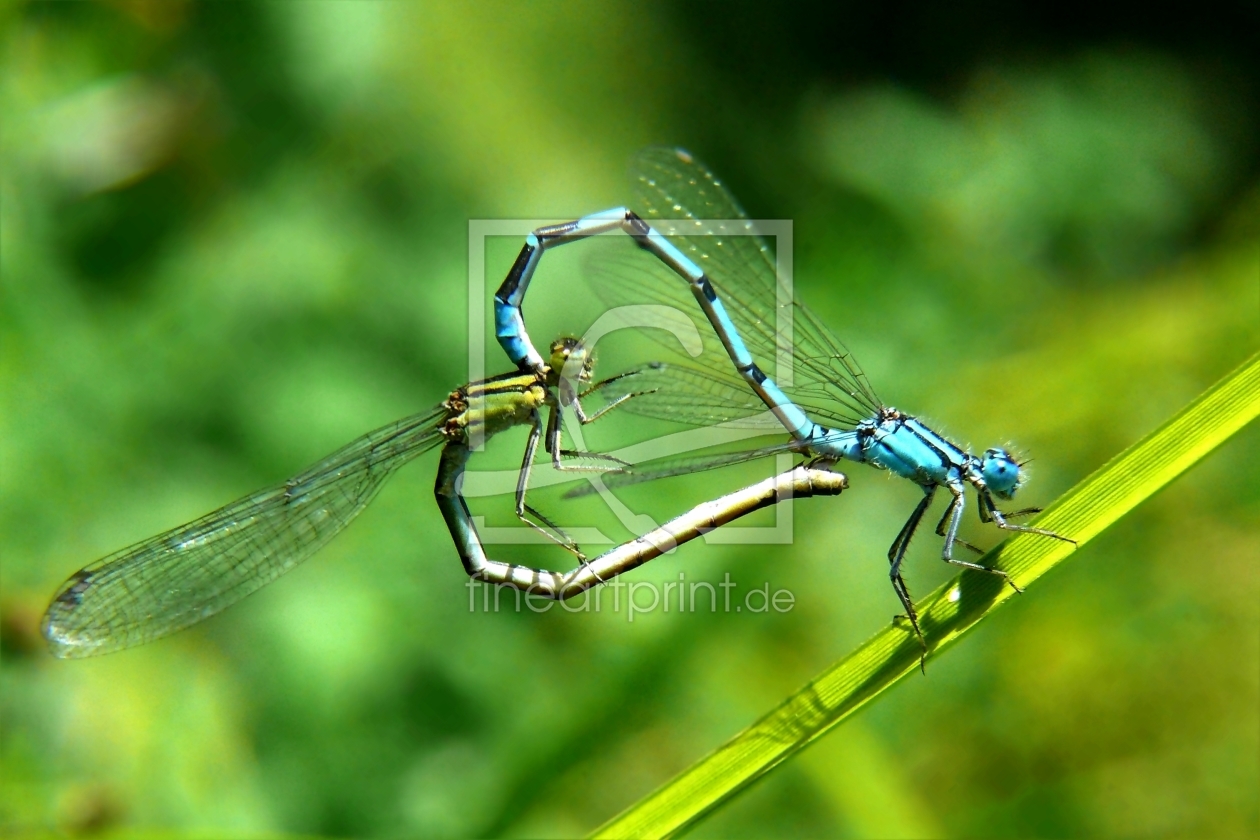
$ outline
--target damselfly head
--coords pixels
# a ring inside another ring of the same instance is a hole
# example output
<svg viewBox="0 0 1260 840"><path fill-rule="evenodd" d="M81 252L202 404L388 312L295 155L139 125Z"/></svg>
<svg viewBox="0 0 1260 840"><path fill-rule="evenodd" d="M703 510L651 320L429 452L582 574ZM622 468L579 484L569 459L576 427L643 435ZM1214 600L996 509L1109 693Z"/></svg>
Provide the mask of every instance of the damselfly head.
<svg viewBox="0 0 1260 840"><path fill-rule="evenodd" d="M1004 499L1012 499L1023 480L1021 466L1006 449L998 448L987 449L981 461L981 473L987 488L995 495Z"/></svg>
<svg viewBox="0 0 1260 840"><path fill-rule="evenodd" d="M562 337L551 344L549 366L553 378L558 379L564 378L581 381L589 381L594 362L593 355L589 353L585 345L580 339L573 337Z"/></svg>

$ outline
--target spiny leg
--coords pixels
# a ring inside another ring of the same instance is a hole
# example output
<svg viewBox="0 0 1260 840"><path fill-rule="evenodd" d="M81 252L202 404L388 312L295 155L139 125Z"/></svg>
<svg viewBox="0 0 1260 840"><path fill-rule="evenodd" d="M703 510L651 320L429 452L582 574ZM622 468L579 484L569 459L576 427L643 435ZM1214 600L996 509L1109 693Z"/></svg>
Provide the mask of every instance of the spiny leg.
<svg viewBox="0 0 1260 840"><path fill-rule="evenodd" d="M572 403L575 414L582 425L586 425L596 421L613 409L621 405L632 398L653 392L652 390L625 394L597 410L591 415L586 414L579 399ZM588 390L587 394L592 393Z"/></svg>
<svg viewBox="0 0 1260 840"><path fill-rule="evenodd" d="M599 381L583 392L573 395L569 403L573 407L575 415L582 425L591 424L612 410L629 400L656 391L652 389L625 394L587 416L581 400L612 383L630 376L638 374L641 370L635 369ZM574 458L581 457L618 463L620 468L629 468L631 464L606 454L564 449L560 448L561 420L558 407L554 431L549 428L548 449L553 455L553 462L556 469L564 471L588 471L604 469L580 465L562 466L559 456Z"/></svg>
<svg viewBox="0 0 1260 840"><path fill-rule="evenodd" d="M613 383L628 377L638 375L649 369L660 367L660 363L653 363L640 368L636 368L608 377L593 384L577 396L584 398ZM653 392L657 389L651 389L651 390L638 393L648 393Z"/></svg>
<svg viewBox="0 0 1260 840"><path fill-rule="evenodd" d="M934 496L936 488L934 486L925 489L925 498L920 502L895 539L888 553L890 563L894 561L895 557L898 564L908 548L909 542L921 519Z"/></svg>
<svg viewBox="0 0 1260 840"><path fill-rule="evenodd" d="M558 471L579 472L619 472L632 466L629 462L607 454L565 449L561 448L562 433L561 418L561 408L557 406L550 409L546 434L545 449L552 457L553 468ZM598 461L607 461L617 466L609 467L581 464L565 464L561 459L562 457L573 458L586 458Z"/></svg>
<svg viewBox="0 0 1260 840"><path fill-rule="evenodd" d="M993 517L989 514L990 507L997 508L992 503L991 497L987 503L983 500L978 506L978 515L982 523L989 524L993 522ZM1043 509L1039 507L1029 507L1015 511L1002 513L1002 515L1008 519L1018 517L1028 516L1041 513Z"/></svg>
<svg viewBox="0 0 1260 840"><path fill-rule="evenodd" d="M951 502L944 513L937 526L934 532L939 536L944 537L946 534L946 524L954 512L955 503ZM984 554L982 549L960 538L955 537L954 542L978 554Z"/></svg>
<svg viewBox="0 0 1260 840"><path fill-rule="evenodd" d="M575 414L582 425L586 425L597 420L613 409L633 398L655 392L656 389L652 389L625 394L599 409L589 416L585 412L580 400L587 397L614 382L643 372L639 369L635 369L607 378L596 383L586 390L577 395L572 404Z"/></svg>
<svg viewBox="0 0 1260 840"><path fill-rule="evenodd" d="M588 565L589 561L576 542L565 533L561 527L552 521L540 511L527 504L522 505L523 513L535 518L545 526L556 532L564 541L563 543L550 533L519 513L518 517L546 535L555 542L573 553L582 565Z"/></svg>
<svg viewBox="0 0 1260 840"><path fill-rule="evenodd" d="M973 565L960 561L955 561L952 556L953 544L956 540L958 530L965 505L965 497L962 489L951 484L946 487L951 494L951 500L946 512L948 524L943 534L944 542L942 557L945 561L969 566ZM938 525L938 534L941 533ZM978 565L973 568L980 568Z"/></svg>
<svg viewBox="0 0 1260 840"><path fill-rule="evenodd" d="M943 518L938 526L937 533L945 537L945 543L941 558L949 563L999 576L1008 582L1016 592L1022 592L1005 571L957 559L953 557L951 548L953 542L961 542L956 535L964 512L965 502L964 488L951 486L947 489L954 495L946 513L949 523L942 534L942 527L947 519Z"/></svg>
<svg viewBox="0 0 1260 840"><path fill-rule="evenodd" d="M916 507L889 549L888 556L890 563L890 580L911 624L915 634L923 647L923 654L921 658L921 668L927 651L926 643L918 623L918 616L903 578L900 573L900 567L913 535L934 497L936 486L925 488L925 496Z"/></svg>
<svg viewBox="0 0 1260 840"><path fill-rule="evenodd" d="M1011 523L1007 521L1007 516L1022 515L1025 511L1017 512L1013 514L1004 514L998 510L990 494L986 491L980 493L980 503L987 508L989 515L996 526L1004 530L1041 535L1073 544L1078 545L1077 541L1045 529Z"/></svg>
<svg viewBox="0 0 1260 840"><path fill-rule="evenodd" d="M620 473L633 466L631 463L607 454L578 450L558 449L553 454L553 468L559 471L572 472L579 472ZM583 458L608 462L614 466L604 466L581 464L569 464L559 460L561 458L579 459Z"/></svg>
<svg viewBox="0 0 1260 840"><path fill-rule="evenodd" d="M528 489L530 473L542 431L542 420L536 409L532 414L531 429L518 479L515 497L515 511L518 518L554 542L572 553L585 565L587 559L578 546L564 531L535 509L528 505L525 500Z"/></svg>

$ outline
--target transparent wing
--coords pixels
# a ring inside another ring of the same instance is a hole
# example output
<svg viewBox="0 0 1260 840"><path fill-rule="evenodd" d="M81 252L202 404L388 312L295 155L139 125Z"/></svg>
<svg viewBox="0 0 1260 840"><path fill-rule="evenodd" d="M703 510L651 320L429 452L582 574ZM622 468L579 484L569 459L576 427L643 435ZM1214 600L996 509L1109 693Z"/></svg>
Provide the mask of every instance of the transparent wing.
<svg viewBox="0 0 1260 840"><path fill-rule="evenodd" d="M638 212L705 271L759 365L777 378L790 397L818 419L851 426L877 412L881 403L851 353L807 307L793 301L778 277L773 256L735 200L716 177L687 153L675 149L654 147L639 153L631 167L637 190ZM687 285L658 261L636 254L601 258L589 271L602 297L616 305L643 302L644 298L700 317ZM718 346L695 360L716 377L745 387ZM790 349L793 362L791 386L775 363L781 349ZM664 333L652 337L673 349Z"/></svg>
<svg viewBox="0 0 1260 840"><path fill-rule="evenodd" d="M621 487L674 476L690 474L740 464L783 453L809 454L807 450L799 441L790 441L759 448L724 453L666 458L635 465L623 471L602 476L603 483L611 487ZM567 492L564 498L575 498L597 493L597 489L589 483L583 483Z"/></svg>
<svg viewBox="0 0 1260 840"><path fill-rule="evenodd" d="M114 651L147 642L192 625L232 605L304 561L339 533L372 499L387 477L402 465L441 442L441 425L447 413L441 407L393 423L359 438L288 481L239 500L201 518L148 539L106 557L72 575L57 592L44 618L43 630L56 656L83 657Z"/></svg>
<svg viewBox="0 0 1260 840"><path fill-rule="evenodd" d="M732 428L762 429L769 434L783 431L782 426L753 392L736 377L734 382L713 375L708 371L672 364L656 363L611 381L599 392L610 402L624 396L632 396L617 410L654 418L696 425L725 424Z"/></svg>

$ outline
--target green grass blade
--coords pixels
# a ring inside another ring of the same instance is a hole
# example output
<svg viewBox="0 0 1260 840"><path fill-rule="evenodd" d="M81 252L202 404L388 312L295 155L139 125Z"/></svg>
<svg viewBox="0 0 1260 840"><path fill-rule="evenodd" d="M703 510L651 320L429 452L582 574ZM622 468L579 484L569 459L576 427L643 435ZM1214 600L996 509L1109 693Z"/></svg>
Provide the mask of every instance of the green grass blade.
<svg viewBox="0 0 1260 840"><path fill-rule="evenodd" d="M892 624L787 699L782 705L665 785L595 831L594 836L652 838L678 834L919 667L920 645L906 629ZM1163 425L1067 492L1042 515L1037 524L1075 539L1082 545L1176 478L1260 414L1260 357L1258 353ZM956 640L1015 592L994 575L966 571L922 600L920 623L933 656ZM1005 542L986 555L984 564L1004 568L1023 589L1075 551L1071 544L1023 534Z"/></svg>

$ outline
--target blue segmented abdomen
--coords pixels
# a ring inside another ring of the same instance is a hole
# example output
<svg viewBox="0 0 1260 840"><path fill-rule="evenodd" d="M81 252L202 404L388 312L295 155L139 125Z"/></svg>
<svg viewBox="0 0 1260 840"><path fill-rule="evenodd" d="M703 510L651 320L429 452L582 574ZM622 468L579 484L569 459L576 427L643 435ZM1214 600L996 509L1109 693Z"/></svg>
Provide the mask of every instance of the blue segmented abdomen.
<svg viewBox="0 0 1260 840"><path fill-rule="evenodd" d="M698 301L739 373L796 440L809 441L818 436L818 427L755 363L738 330L709 279L688 260L690 270L686 272L694 296Z"/></svg>
<svg viewBox="0 0 1260 840"><path fill-rule="evenodd" d="M803 441L809 441L819 436L819 427L807 416L803 410L786 396L774 381L765 376L755 364L751 368L751 381L753 388L794 438Z"/></svg>
<svg viewBox="0 0 1260 840"><path fill-rule="evenodd" d="M532 367L531 355L538 355L527 339L521 311L519 308L505 305L496 298L494 309L496 336L499 343L514 364L520 366L528 364ZM541 356L537 359L541 364Z"/></svg>
<svg viewBox="0 0 1260 840"><path fill-rule="evenodd" d="M756 364L734 322L704 271L664 236L625 207L586 216L569 224L540 229L527 237L525 245L495 297L494 305L496 337L511 360L519 366L540 370L544 363L528 336L521 307L524 296L542 253L550 247L619 227L686 281L739 374L796 440L812 444L825 438L828 432L817 425ZM854 459L861 451L852 440L842 445L826 446L818 453L825 456Z"/></svg>

